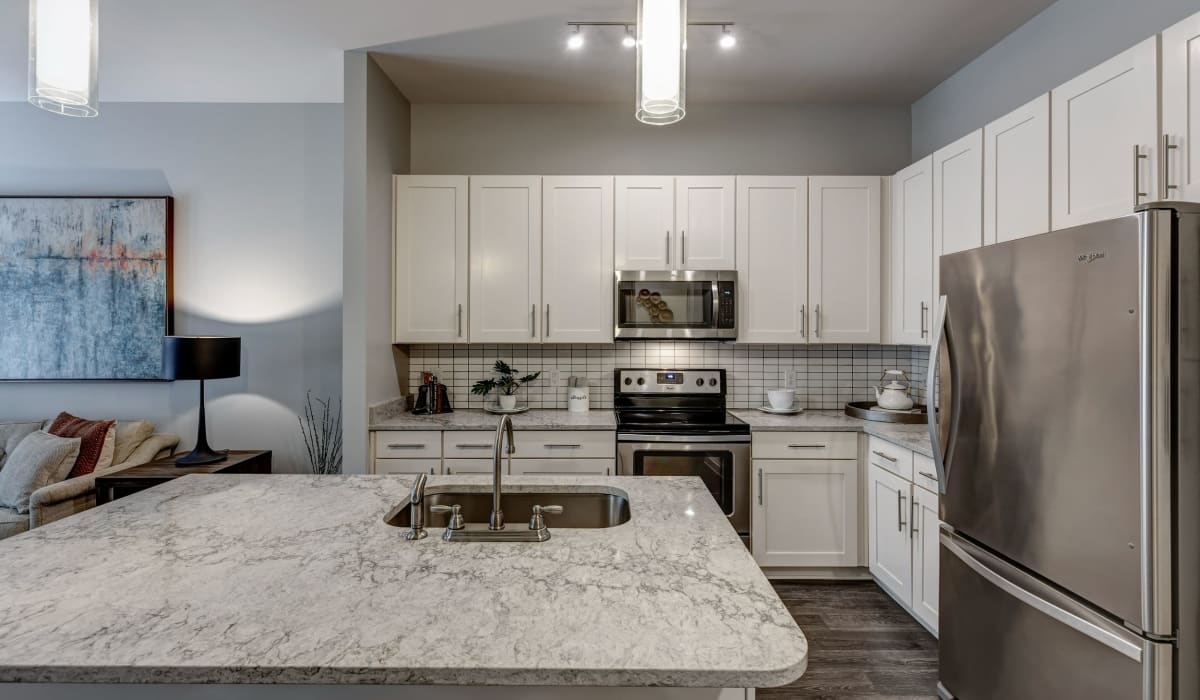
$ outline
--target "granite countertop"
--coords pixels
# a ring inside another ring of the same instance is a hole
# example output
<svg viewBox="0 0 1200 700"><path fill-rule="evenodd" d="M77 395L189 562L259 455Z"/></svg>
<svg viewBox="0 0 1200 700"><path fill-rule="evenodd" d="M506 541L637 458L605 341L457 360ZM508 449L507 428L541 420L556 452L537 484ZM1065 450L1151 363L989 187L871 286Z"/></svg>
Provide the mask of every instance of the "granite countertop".
<svg viewBox="0 0 1200 700"><path fill-rule="evenodd" d="M410 413L377 411L372 417L369 426L370 431L405 430L438 430L443 431L494 430L501 416L479 409L457 409L452 413L429 416L414 415ZM558 409L533 409L523 413L511 414L514 430L552 430L557 429L580 430L605 430L612 431L616 429L615 412L605 409L594 409L580 414Z"/></svg>
<svg viewBox="0 0 1200 700"><path fill-rule="evenodd" d="M383 524L384 514L405 499L412 480L407 476L190 475L0 542L0 682L106 683L211 683L761 687L785 684L800 676L807 664L807 641L700 480L693 478L507 477L506 490L551 484L566 491L591 486L625 491L631 500L631 522L611 529L558 529L546 543L444 543L436 529L422 542L406 542L401 529ZM430 477L429 492L451 483L487 492L488 476Z"/></svg>
<svg viewBox="0 0 1200 700"><path fill-rule="evenodd" d="M779 431L845 431L862 432L902 446L928 457L933 457L928 430L925 424L907 425L864 420L847 416L842 411L828 410L807 410L797 415L785 415L769 414L753 409L734 409L731 413L751 426L752 432Z"/></svg>

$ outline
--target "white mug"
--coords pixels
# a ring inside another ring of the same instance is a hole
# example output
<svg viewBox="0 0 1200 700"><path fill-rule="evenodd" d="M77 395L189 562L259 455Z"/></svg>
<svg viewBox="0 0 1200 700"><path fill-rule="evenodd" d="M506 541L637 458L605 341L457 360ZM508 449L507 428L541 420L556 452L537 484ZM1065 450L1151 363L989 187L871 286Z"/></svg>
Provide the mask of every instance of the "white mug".
<svg viewBox="0 0 1200 700"><path fill-rule="evenodd" d="M778 410L787 410L792 408L795 400L795 391L792 389L771 389L767 391L768 400L772 408Z"/></svg>

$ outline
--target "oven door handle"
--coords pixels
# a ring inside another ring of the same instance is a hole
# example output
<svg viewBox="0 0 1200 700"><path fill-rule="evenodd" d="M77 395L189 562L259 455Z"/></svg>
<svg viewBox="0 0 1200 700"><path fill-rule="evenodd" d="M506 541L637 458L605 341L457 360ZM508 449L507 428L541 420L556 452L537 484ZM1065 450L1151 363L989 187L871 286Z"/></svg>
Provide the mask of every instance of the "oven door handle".
<svg viewBox="0 0 1200 700"><path fill-rule="evenodd" d="M676 435L638 434L617 434L618 443L628 443L632 442L645 443L751 443L751 436L747 434L710 434Z"/></svg>

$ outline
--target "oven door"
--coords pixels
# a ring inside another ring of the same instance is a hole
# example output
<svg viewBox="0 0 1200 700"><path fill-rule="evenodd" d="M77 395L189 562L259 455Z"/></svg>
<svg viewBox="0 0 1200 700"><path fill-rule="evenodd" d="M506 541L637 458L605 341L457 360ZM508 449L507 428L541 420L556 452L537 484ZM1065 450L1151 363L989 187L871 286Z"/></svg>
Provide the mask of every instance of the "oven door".
<svg viewBox="0 0 1200 700"><path fill-rule="evenodd" d="M695 476L702 480L716 502L740 536L747 541L750 535L750 449L749 436L712 435L637 435L617 438L618 474L625 476ZM745 441L737 441L744 436Z"/></svg>
<svg viewBox="0 0 1200 700"><path fill-rule="evenodd" d="M736 339L736 278L732 272L618 272L615 288L614 337L624 339L667 339L671 338L714 339Z"/></svg>

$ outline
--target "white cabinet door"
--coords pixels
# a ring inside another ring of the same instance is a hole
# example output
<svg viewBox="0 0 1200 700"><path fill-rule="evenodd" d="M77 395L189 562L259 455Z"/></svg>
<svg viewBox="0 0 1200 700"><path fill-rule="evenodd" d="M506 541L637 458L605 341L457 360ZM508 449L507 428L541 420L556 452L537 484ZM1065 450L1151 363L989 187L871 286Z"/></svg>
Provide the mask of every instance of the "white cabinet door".
<svg viewBox="0 0 1200 700"><path fill-rule="evenodd" d="M460 474L493 474L493 463L491 459L471 459L443 459L443 473L447 475ZM507 473L508 460L502 464L502 473Z"/></svg>
<svg viewBox="0 0 1200 700"><path fill-rule="evenodd" d="M468 286L468 179L464 176L394 176L394 261L393 265L394 317L393 340L397 343L444 343L467 342Z"/></svg>
<svg viewBox="0 0 1200 700"><path fill-rule="evenodd" d="M752 548L756 561L762 566L799 567L850 567L859 565L858 460L756 460L753 464L756 475L752 513Z"/></svg>
<svg viewBox="0 0 1200 700"><path fill-rule="evenodd" d="M933 289L933 232L932 155L897 173L892 179L892 211L890 232L891 270L891 337L886 341L895 344L924 345L930 342L931 305Z"/></svg>
<svg viewBox="0 0 1200 700"><path fill-rule="evenodd" d="M939 503L937 494L920 487L912 487L913 503L911 510L911 531L913 551L912 568L912 610L931 630L936 633L938 626L939 572Z"/></svg>
<svg viewBox="0 0 1200 700"><path fill-rule="evenodd" d="M940 256L981 247L983 243L982 225L983 221L983 133L980 129L937 151L933 156L933 292L938 293L939 286Z"/></svg>
<svg viewBox="0 0 1200 700"><path fill-rule="evenodd" d="M716 177L680 177L676 179L677 245L677 255L673 256L675 270L732 270L736 268L735 177Z"/></svg>
<svg viewBox="0 0 1200 700"><path fill-rule="evenodd" d="M543 179L542 282L543 315L541 336L544 342L565 343L607 343L613 340L613 177L548 177Z"/></svg>
<svg viewBox="0 0 1200 700"><path fill-rule="evenodd" d="M616 177L615 182L615 270L671 270L676 259L674 254L675 238L675 197L673 177Z"/></svg>
<svg viewBox="0 0 1200 700"><path fill-rule="evenodd" d="M1136 204L1157 199L1158 79L1158 37L1155 36L1092 69L1052 91L1051 121L1052 175L1052 226L1054 230L1132 214Z"/></svg>
<svg viewBox="0 0 1200 700"><path fill-rule="evenodd" d="M983 237L986 244L1009 241L1050 231L1050 97L1047 93L984 127L984 214Z"/></svg>
<svg viewBox="0 0 1200 700"><path fill-rule="evenodd" d="M1163 158L1163 199L1194 201L1200 201L1200 13L1173 26L1162 33L1162 122L1164 143Z"/></svg>
<svg viewBox="0 0 1200 700"><path fill-rule="evenodd" d="M470 330L472 342L510 343L539 342L539 312L541 298L541 178L525 176L484 176L471 178L470 193Z"/></svg>
<svg viewBox="0 0 1200 700"><path fill-rule="evenodd" d="M807 334L808 204L808 179L803 177L737 177L737 265L739 289L739 343L805 343Z"/></svg>
<svg viewBox="0 0 1200 700"><path fill-rule="evenodd" d="M880 279L882 272L880 261L880 227L881 181L879 177L812 177L809 181L809 303L811 307L810 343L880 343Z"/></svg>
<svg viewBox="0 0 1200 700"><path fill-rule="evenodd" d="M405 474L423 474L435 475L441 472L441 459L375 459L374 473L378 475Z"/></svg>
<svg viewBox="0 0 1200 700"><path fill-rule="evenodd" d="M879 584L890 591L894 597L908 605L912 599L912 543L908 525L910 516L909 497L912 484L887 471L873 465L868 468L868 531L869 569Z"/></svg>
<svg viewBox="0 0 1200 700"><path fill-rule="evenodd" d="M606 476L612 475L615 463L614 459L512 459L511 473L515 475L573 475Z"/></svg>

